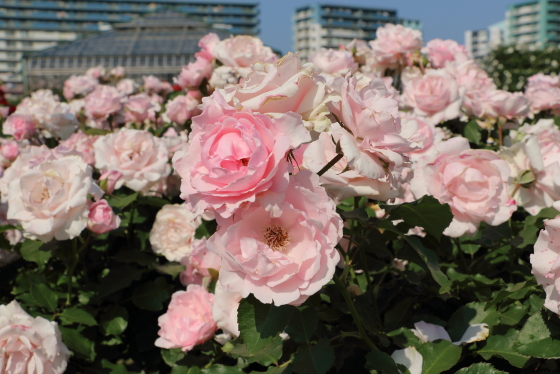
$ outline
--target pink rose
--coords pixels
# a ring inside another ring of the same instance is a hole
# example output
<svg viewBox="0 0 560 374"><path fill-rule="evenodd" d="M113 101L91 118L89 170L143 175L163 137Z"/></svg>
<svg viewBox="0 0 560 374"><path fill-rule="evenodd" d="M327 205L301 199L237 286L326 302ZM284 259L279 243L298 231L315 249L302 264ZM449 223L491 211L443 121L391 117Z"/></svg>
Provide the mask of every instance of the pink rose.
<svg viewBox="0 0 560 374"><path fill-rule="evenodd" d="M193 252L193 242L195 239L195 233L197 228L201 223L201 219L196 217L182 205L173 204L175 205L168 204L163 206L156 216L156 218L150 233L149 238L153 251L164 256L170 261L180 261Z"/></svg>
<svg viewBox="0 0 560 374"><path fill-rule="evenodd" d="M42 163L24 173L17 179L11 181L9 185L7 218L17 220L28 234L44 242L48 242L54 238L61 240L71 239L79 235L86 227L88 219L88 194L98 199L102 196L103 192L92 180L92 169L80 158L76 156L70 156L59 159Z"/></svg>
<svg viewBox="0 0 560 374"><path fill-rule="evenodd" d="M195 61L190 63L182 68L180 75L176 78L174 78L175 83L185 89L192 88L197 88L201 83L205 79L210 79L213 70L211 62L206 59L201 57L197 57Z"/></svg>
<svg viewBox="0 0 560 374"><path fill-rule="evenodd" d="M535 277L538 284L542 285L546 294L544 306L555 314L560 314L560 215L555 218L544 222L545 229L540 232L538 239L534 246L534 253L530 255L530 260L532 267L532 273ZM560 211L560 202L554 202L554 208Z"/></svg>
<svg viewBox="0 0 560 374"><path fill-rule="evenodd" d="M99 184L102 189L108 194L112 194L115 188L117 181L124 175L120 172L115 170L109 170L107 171L103 171L99 179Z"/></svg>
<svg viewBox="0 0 560 374"><path fill-rule="evenodd" d="M186 206L198 216L206 210L212 210L224 217L229 217L244 203L254 202L258 196L263 197L265 192L281 192L286 188L289 165L286 159L286 153L302 144L311 140L309 132L304 127L300 115L289 113L273 118L244 109L238 110L226 104L220 93L216 91L211 97L203 99L203 113L194 118L188 148L174 153L173 166L182 179L181 196L186 202Z"/></svg>
<svg viewBox="0 0 560 374"><path fill-rule="evenodd" d="M131 79L122 79L117 83L116 88L117 90L121 96L127 96L131 95L136 92L137 86L137 84Z"/></svg>
<svg viewBox="0 0 560 374"><path fill-rule="evenodd" d="M70 136L67 140L61 141L54 151L60 151L63 147L67 150L71 150L80 155L87 164L91 165L95 164L93 145L99 136L90 136L86 134L81 131L78 131Z"/></svg>
<svg viewBox="0 0 560 374"><path fill-rule="evenodd" d="M356 78L347 77L341 89L341 101L331 106L331 110L344 124L345 128L338 128L334 131L340 136L339 140L341 148L350 168L366 178L381 180L390 184L394 178L393 173L407 165L407 160L404 154L422 146L412 142L411 138L418 129L417 125L414 121L400 120L397 102L393 99L382 81L378 79L372 81L365 87L359 91L355 90Z"/></svg>
<svg viewBox="0 0 560 374"><path fill-rule="evenodd" d="M207 244L206 237L202 239L195 239L192 243L192 252L181 260L181 264L186 266L186 270L180 273L180 280L183 285L186 286L190 284L194 284L203 285L203 278L212 276L207 269L212 269L219 271L220 268L221 258L217 255L207 249Z"/></svg>
<svg viewBox="0 0 560 374"><path fill-rule="evenodd" d="M517 207L515 201L510 198L508 191L508 182L510 171L508 164L494 152L486 150L471 150L467 138L456 137L436 145L437 152L419 161L414 170L415 174L410 185L411 190L417 199L425 195L432 195L443 204L449 203L454 217L449 227L443 233L452 237L459 237L467 233L474 234L482 221L494 226L498 225L508 220Z"/></svg>
<svg viewBox="0 0 560 374"><path fill-rule="evenodd" d="M19 154L19 146L17 142L12 140L8 140L6 141L2 141L0 147L0 151L1 155L10 161L14 161L17 157ZM6 139L1 139L4 140Z"/></svg>
<svg viewBox="0 0 560 374"><path fill-rule="evenodd" d="M2 333L0 339L0 359L3 373L32 374L43 373L48 374L60 374L64 373L71 353L62 341L60 332L57 324L39 316L34 318L28 314L19 306L18 302L15 300L7 305L0 305L0 329Z"/></svg>
<svg viewBox="0 0 560 374"><path fill-rule="evenodd" d="M432 146L437 142L436 137L437 130L434 126L427 123L419 117L412 116L406 113L401 113L401 118L405 118L416 122L418 126L418 130L411 138L412 141L419 144L422 144L422 148L413 149L412 151L408 153L408 156L414 161L432 151L433 150Z"/></svg>
<svg viewBox="0 0 560 374"><path fill-rule="evenodd" d="M518 92L513 93L500 90L495 90L493 91L485 91L477 100L472 102L472 110L475 115L480 118L484 118L497 119L501 117L510 120L527 117L530 112L530 104L526 97L524 97L522 93Z"/></svg>
<svg viewBox="0 0 560 374"><path fill-rule="evenodd" d="M560 77L553 77L539 73L529 78L525 89L525 96L530 101L533 112L537 113L541 111L552 110L556 114L560 113Z"/></svg>
<svg viewBox="0 0 560 374"><path fill-rule="evenodd" d="M192 349L197 345L203 343L212 338L218 327L212 317L212 305L214 301L214 296L206 291L202 286L192 284L188 286L186 291L178 291L173 294L167 312L158 318L158 322L160 329L158 333L159 337L154 344L158 347L167 349L180 348L185 352Z"/></svg>
<svg viewBox="0 0 560 374"><path fill-rule="evenodd" d="M454 76L446 69L441 69L437 70L427 70L426 74L420 77L414 79L404 86L403 99L406 105L413 108L415 114L426 118L431 124L435 125L443 121L454 119L460 117L465 89L459 86Z"/></svg>
<svg viewBox="0 0 560 374"><path fill-rule="evenodd" d="M124 77L125 73L125 71L123 67L122 66L118 66L112 69L111 69L110 73L112 76L116 78L120 78Z"/></svg>
<svg viewBox="0 0 560 374"><path fill-rule="evenodd" d="M374 55L380 64L388 65L402 64L404 57L408 54L419 50L422 46L422 35L420 31L405 27L401 25L387 24L377 29L375 40L369 42Z"/></svg>
<svg viewBox="0 0 560 374"><path fill-rule="evenodd" d="M5 118L9 115L10 111L10 107L8 106L4 106L0 105L0 118Z"/></svg>
<svg viewBox="0 0 560 374"><path fill-rule="evenodd" d="M165 113L168 118L172 121L180 125L182 125L189 119L196 115L200 114L200 109L198 109L199 101L195 98L190 95L179 95L172 100L168 101L166 105L166 109Z"/></svg>
<svg viewBox="0 0 560 374"><path fill-rule="evenodd" d="M361 65L365 65L368 60L372 58L372 51L367 42L364 40L353 39L351 42L340 48L343 48L348 51L352 53L355 61Z"/></svg>
<svg viewBox="0 0 560 374"><path fill-rule="evenodd" d="M104 198L91 205L89 209L88 220L87 228L91 231L97 234L102 234L116 229L120 226L121 220L119 216L115 215L112 209Z"/></svg>
<svg viewBox="0 0 560 374"><path fill-rule="evenodd" d="M167 82L163 82L158 78L152 75L148 76L143 76L144 85L144 89L148 92L155 93L159 93L169 88L169 87L163 84Z"/></svg>
<svg viewBox="0 0 560 374"><path fill-rule="evenodd" d="M123 184L135 191L141 191L146 192L152 186L169 175L171 169L168 163L167 148L163 140L146 131L130 129L120 129L106 136L100 136L94 144L95 167L102 171L114 170L122 173L122 177L116 182L115 188L120 188Z"/></svg>
<svg viewBox="0 0 560 374"><path fill-rule="evenodd" d="M254 112L267 113L285 113L290 111L302 115L304 120L313 121L318 121L322 119L330 124L325 115L330 113L324 104L327 99L327 88L325 82L314 65L310 64L301 65L299 56L289 53L275 64L267 64L257 63L252 66L252 71L239 85L226 87L222 92L230 104L237 102L240 107L250 109Z"/></svg>
<svg viewBox="0 0 560 374"><path fill-rule="evenodd" d="M97 79L91 76L85 75L78 76L73 74L71 77L67 79L64 83L63 96L68 100L70 100L76 96L85 96L94 90L99 83Z"/></svg>
<svg viewBox="0 0 560 374"><path fill-rule="evenodd" d="M127 99L124 104L125 120L127 122L143 122L149 119L149 120L154 121L155 119L155 113L160 111L161 109L160 105L149 95L145 93L141 93L136 95L130 96Z"/></svg>
<svg viewBox="0 0 560 374"><path fill-rule="evenodd" d="M86 71L86 75L94 78L97 79L103 78L106 72L105 73L105 68L102 66L96 66L98 67L93 67L89 69Z"/></svg>
<svg viewBox="0 0 560 374"><path fill-rule="evenodd" d="M12 135L15 139L19 141L23 139L28 139L34 135L36 131L38 124L34 117L31 115L14 113L7 118L2 127L2 130L5 135Z"/></svg>
<svg viewBox="0 0 560 374"><path fill-rule="evenodd" d="M122 108L121 99L121 95L115 87L104 85L98 85L96 89L85 97L85 113L90 121L88 125L92 127L99 128L105 127L105 123L109 116L118 113Z"/></svg>
<svg viewBox="0 0 560 374"><path fill-rule="evenodd" d="M214 47L212 52L213 56L226 66L235 67L243 67L248 68L254 63L258 62L265 63L274 63L278 60L277 56L273 53L271 48L264 46L262 40L253 36L243 35L237 35L218 42Z"/></svg>
<svg viewBox="0 0 560 374"><path fill-rule="evenodd" d="M240 293L243 298L251 294L264 303L300 305L310 296L319 291L332 277L339 259L338 251L334 247L342 237L342 221L336 212L334 203L319 184L319 177L307 170L301 170L294 176L290 176L290 183L286 192L285 198L280 207L280 214L273 217L258 203L253 204L236 216L220 223L220 228L208 241L208 248L222 257L219 281L227 291Z"/></svg>
<svg viewBox="0 0 560 374"><path fill-rule="evenodd" d="M213 309L213 317L218 327L231 338L235 338L239 336L240 332L239 331L238 320L237 318L239 305L242 298L239 293L231 292L227 291L221 284L220 282L217 282L215 287Z"/></svg>
<svg viewBox="0 0 560 374"><path fill-rule="evenodd" d="M452 64L448 64L446 70L450 71L455 77L458 84L464 88L465 92L462 109L469 115L472 114L474 103L479 100L487 92L496 90L496 87L493 81L483 69L473 60L468 60L462 63Z"/></svg>
<svg viewBox="0 0 560 374"><path fill-rule="evenodd" d="M433 39L427 43L425 47L422 48L422 53L427 54L428 58L433 68L444 68L448 62L454 62L452 61L463 62L470 59L468 52L464 45L459 45L455 40L449 40Z"/></svg>
<svg viewBox="0 0 560 374"><path fill-rule="evenodd" d="M345 50L338 50L322 48L309 56L308 60L320 69L323 73L332 74L344 75L349 72L353 72L357 69L357 65L354 60L352 53Z"/></svg>
<svg viewBox="0 0 560 374"><path fill-rule="evenodd" d="M200 57L205 59L211 62L214 58L213 53L214 48L220 41L218 35L214 33L209 33L200 39L198 45L202 50L196 54L196 57Z"/></svg>

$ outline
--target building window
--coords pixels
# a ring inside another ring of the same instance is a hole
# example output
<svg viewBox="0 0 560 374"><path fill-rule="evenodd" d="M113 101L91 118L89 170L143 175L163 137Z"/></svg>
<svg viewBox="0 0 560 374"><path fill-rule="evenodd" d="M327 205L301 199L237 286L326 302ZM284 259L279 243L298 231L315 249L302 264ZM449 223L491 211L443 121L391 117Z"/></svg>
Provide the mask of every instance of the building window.
<svg viewBox="0 0 560 374"><path fill-rule="evenodd" d="M33 44L33 42L29 41L23 41L22 44L23 47L31 47Z"/></svg>

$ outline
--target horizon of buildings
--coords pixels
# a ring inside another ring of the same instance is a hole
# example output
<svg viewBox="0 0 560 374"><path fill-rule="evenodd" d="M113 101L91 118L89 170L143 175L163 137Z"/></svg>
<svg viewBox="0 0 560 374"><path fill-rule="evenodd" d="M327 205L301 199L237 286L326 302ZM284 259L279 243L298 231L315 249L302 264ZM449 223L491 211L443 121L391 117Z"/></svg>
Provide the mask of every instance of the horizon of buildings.
<svg viewBox="0 0 560 374"><path fill-rule="evenodd" d="M54 0L0 0L0 80L8 85L9 91L17 93L23 89L22 62L24 56L91 35L111 30L113 24L129 22L143 15L166 9L184 13L196 20L208 23L210 27L234 34L259 35L259 4L255 2L222 3L216 1L162 0L91 0L87 1L73 0L58 1Z"/></svg>
<svg viewBox="0 0 560 374"><path fill-rule="evenodd" d="M346 44L355 39L362 39L367 41L375 39L377 28L388 23L399 24L416 29L421 30L423 25L419 20L402 19L398 17L397 9L390 9L316 3L295 8L292 19L294 50L298 52L304 60L312 53L323 48L337 48L341 44Z"/></svg>
<svg viewBox="0 0 560 374"><path fill-rule="evenodd" d="M511 45L534 49L542 48L548 45L560 45L560 0L532 0L510 5L506 11L504 20L481 30L466 30L465 35L465 46L474 58L480 58L485 56L494 48L501 45Z"/></svg>

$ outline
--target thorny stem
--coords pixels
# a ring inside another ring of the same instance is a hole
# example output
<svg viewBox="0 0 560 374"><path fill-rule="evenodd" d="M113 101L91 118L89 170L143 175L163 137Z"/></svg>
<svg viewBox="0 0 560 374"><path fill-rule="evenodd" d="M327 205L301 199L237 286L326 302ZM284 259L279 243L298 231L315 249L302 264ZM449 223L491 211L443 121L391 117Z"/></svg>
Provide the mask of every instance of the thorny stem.
<svg viewBox="0 0 560 374"><path fill-rule="evenodd" d="M372 351L377 351L378 349L375 345L369 338L367 334L357 311L349 293L345 285L335 273L333 279L340 292L341 292L350 311L354 321L358 328L360 335L362 339L368 346Z"/></svg>

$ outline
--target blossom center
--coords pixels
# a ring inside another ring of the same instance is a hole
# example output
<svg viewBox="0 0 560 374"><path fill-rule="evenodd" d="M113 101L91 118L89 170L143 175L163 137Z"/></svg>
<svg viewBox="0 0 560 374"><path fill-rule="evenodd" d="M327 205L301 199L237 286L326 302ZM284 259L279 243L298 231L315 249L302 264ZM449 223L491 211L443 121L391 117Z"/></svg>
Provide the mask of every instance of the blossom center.
<svg viewBox="0 0 560 374"><path fill-rule="evenodd" d="M263 236L264 241L272 250L277 251L285 251L290 242L289 233L282 227L277 225L273 225L264 229Z"/></svg>

